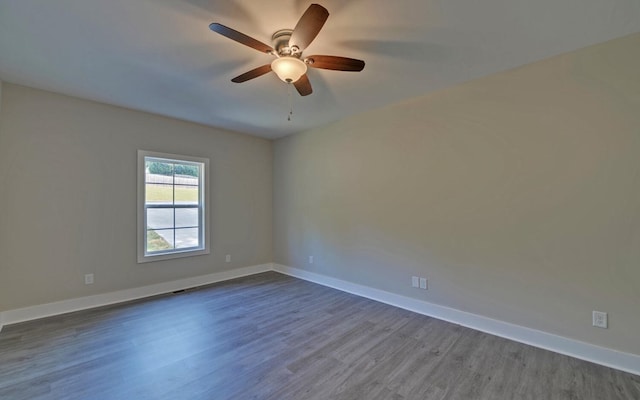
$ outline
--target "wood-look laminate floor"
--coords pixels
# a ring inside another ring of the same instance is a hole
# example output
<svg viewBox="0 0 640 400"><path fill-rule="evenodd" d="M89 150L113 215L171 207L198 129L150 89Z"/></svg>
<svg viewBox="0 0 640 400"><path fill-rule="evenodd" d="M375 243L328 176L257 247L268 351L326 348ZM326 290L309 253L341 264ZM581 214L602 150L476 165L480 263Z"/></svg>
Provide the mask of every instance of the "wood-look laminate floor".
<svg viewBox="0 0 640 400"><path fill-rule="evenodd" d="M0 334L0 399L137 399L274 399L571 399L640 399L640 377L531 347L275 273L265 273L171 295L73 313L5 327Z"/></svg>

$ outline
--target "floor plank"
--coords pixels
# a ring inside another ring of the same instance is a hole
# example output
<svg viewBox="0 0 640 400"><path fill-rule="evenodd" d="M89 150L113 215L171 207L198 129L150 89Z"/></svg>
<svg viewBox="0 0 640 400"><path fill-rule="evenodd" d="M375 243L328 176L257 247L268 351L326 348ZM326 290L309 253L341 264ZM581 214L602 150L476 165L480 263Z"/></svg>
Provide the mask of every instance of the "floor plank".
<svg viewBox="0 0 640 400"><path fill-rule="evenodd" d="M423 399L451 400L458 399L640 399L640 377L528 346L279 274L270 272L173 294L7 326L0 334L0 399L22 400L69 399L309 399L392 399L400 400Z"/></svg>

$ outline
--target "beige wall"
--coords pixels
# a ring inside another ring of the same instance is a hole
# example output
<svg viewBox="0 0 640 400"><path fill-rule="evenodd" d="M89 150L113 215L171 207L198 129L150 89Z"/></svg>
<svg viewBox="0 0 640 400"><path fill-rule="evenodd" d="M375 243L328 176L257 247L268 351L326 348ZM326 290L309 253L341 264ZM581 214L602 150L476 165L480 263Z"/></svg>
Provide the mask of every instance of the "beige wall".
<svg viewBox="0 0 640 400"><path fill-rule="evenodd" d="M320 129L276 141L274 145L274 261L280 263L622 351L640 355L640 127L640 35L635 35L485 78L398 105L359 115ZM591 327L591 310L608 311L610 328L605 330ZM429 278L429 292L409 287L412 274ZM315 255L314 265L307 264L307 256Z"/></svg>
<svg viewBox="0 0 640 400"><path fill-rule="evenodd" d="M0 120L0 311L194 276L272 261L272 149L269 141L245 135L227 132L180 121L9 84L5 82L2 99L2 116ZM211 255L142 264L136 264L136 158L138 149L208 157L211 163ZM85 273L95 273L95 284L87 287L82 279ZM224 263L225 254L232 254L233 263Z"/></svg>

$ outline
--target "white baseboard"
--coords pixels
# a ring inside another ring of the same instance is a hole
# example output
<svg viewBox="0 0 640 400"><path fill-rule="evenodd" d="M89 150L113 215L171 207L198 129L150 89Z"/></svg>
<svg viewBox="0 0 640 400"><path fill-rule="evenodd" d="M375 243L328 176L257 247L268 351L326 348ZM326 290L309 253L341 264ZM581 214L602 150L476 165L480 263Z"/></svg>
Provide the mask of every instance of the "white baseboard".
<svg viewBox="0 0 640 400"><path fill-rule="evenodd" d="M178 280L118 291L50 303L0 312L0 331L2 326L56 315L128 301L209 284L255 274L272 270L272 263L213 273L207 275L187 278Z"/></svg>
<svg viewBox="0 0 640 400"><path fill-rule="evenodd" d="M443 306L330 277L307 271L278 264L273 264L274 271L350 293L418 313L526 344L634 374L640 375L640 356L594 345L533 329L501 321Z"/></svg>

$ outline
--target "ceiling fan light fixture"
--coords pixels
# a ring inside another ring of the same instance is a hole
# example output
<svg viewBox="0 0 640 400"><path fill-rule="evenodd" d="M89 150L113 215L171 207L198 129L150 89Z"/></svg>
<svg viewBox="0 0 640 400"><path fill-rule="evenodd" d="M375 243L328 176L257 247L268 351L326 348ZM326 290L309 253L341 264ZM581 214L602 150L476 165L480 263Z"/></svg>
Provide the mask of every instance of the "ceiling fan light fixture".
<svg viewBox="0 0 640 400"><path fill-rule="evenodd" d="M289 83L297 82L307 71L307 65L301 59L294 57L286 56L275 59L271 64L271 68L282 81Z"/></svg>

